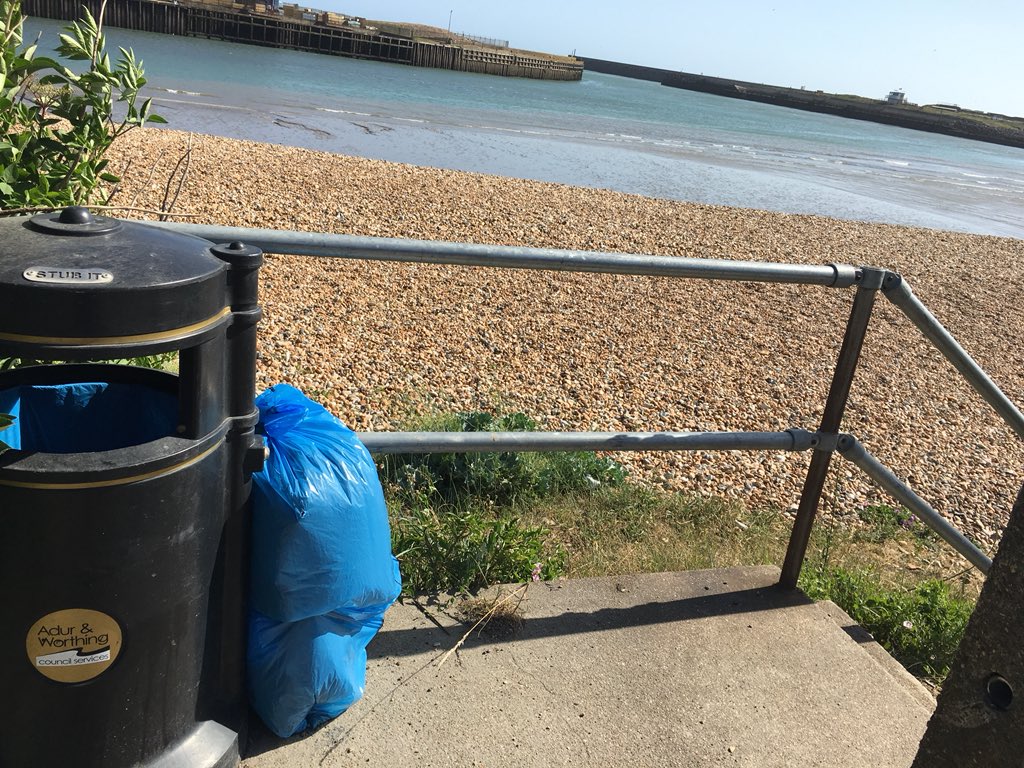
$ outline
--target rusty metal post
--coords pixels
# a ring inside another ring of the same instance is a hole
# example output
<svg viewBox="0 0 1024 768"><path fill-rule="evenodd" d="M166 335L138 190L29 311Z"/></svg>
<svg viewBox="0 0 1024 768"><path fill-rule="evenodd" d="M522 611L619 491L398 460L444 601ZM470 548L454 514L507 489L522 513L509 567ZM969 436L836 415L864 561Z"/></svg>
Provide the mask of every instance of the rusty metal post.
<svg viewBox="0 0 1024 768"><path fill-rule="evenodd" d="M1024 613L1020 610L1024 591L1024 490L1022 486L978 602L938 699L937 706L920 745L913 768L984 768L1021 765L1024 752L1024 655L1021 643L1024 632Z"/></svg>
<svg viewBox="0 0 1024 768"><path fill-rule="evenodd" d="M878 290L886 274L886 270L865 268L853 304L828 395L819 431L820 441L813 454L803 488L797 515L790 538L779 584L786 588L795 588L805 556L808 543L834 450L838 439L838 434Z"/></svg>

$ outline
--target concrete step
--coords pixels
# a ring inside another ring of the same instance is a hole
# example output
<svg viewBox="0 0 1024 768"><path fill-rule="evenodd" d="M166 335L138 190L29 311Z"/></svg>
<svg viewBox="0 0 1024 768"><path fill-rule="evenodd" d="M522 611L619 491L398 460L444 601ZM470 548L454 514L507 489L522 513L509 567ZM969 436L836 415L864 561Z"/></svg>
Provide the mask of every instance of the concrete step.
<svg viewBox="0 0 1024 768"><path fill-rule="evenodd" d="M378 765L407 766L745 766L765 768L776 766L909 766L934 705L929 694L831 603L813 604L801 593L777 589L778 569L759 567L572 580L530 586L521 606L526 616L515 632L475 634L439 668L438 659L461 638L466 628L441 611L426 613L411 602L391 608L384 629L371 646L366 696L338 719L306 737L283 741L257 734L245 768Z"/></svg>
<svg viewBox="0 0 1024 768"><path fill-rule="evenodd" d="M831 601L822 601L814 604L824 611L827 617L836 622L838 626L880 665L889 675L924 707L931 713L935 709L936 701L934 694L896 660L862 627L858 624L836 604Z"/></svg>

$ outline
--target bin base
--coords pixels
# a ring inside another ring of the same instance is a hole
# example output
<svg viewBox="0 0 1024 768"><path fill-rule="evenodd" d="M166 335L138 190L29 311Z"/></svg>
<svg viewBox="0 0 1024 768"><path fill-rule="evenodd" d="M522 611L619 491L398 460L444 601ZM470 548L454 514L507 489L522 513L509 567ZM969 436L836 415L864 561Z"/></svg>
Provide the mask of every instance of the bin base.
<svg viewBox="0 0 1024 768"><path fill-rule="evenodd" d="M187 738L151 761L143 764L140 768L236 768L240 761L237 733L214 721L204 721Z"/></svg>

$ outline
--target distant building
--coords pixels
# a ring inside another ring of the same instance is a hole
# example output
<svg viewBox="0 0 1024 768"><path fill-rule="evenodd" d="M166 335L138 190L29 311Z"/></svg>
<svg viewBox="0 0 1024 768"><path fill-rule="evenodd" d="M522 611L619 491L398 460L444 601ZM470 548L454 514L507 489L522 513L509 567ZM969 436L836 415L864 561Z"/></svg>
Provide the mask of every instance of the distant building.
<svg viewBox="0 0 1024 768"><path fill-rule="evenodd" d="M907 98L905 93L901 90L894 90L889 93L885 99L887 104L902 105L907 103Z"/></svg>

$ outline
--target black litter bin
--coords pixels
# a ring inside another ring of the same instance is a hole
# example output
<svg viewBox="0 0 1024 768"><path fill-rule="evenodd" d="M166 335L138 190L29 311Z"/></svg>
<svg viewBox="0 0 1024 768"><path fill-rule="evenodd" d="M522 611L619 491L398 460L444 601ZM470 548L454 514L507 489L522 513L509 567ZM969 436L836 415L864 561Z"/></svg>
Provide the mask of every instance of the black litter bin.
<svg viewBox="0 0 1024 768"><path fill-rule="evenodd" d="M4 528L0 572L4 595L0 631L0 767L62 766L118 768L130 766L220 767L237 765L247 715L244 682L249 477L262 466L263 444L254 434L255 346L259 250L236 243L221 246L147 226L97 216L80 207L34 217L0 220L0 358L75 362L0 371L0 410L18 418L0 437L14 449L0 454L0 519ZM178 374L89 360L119 360L177 350Z"/></svg>

